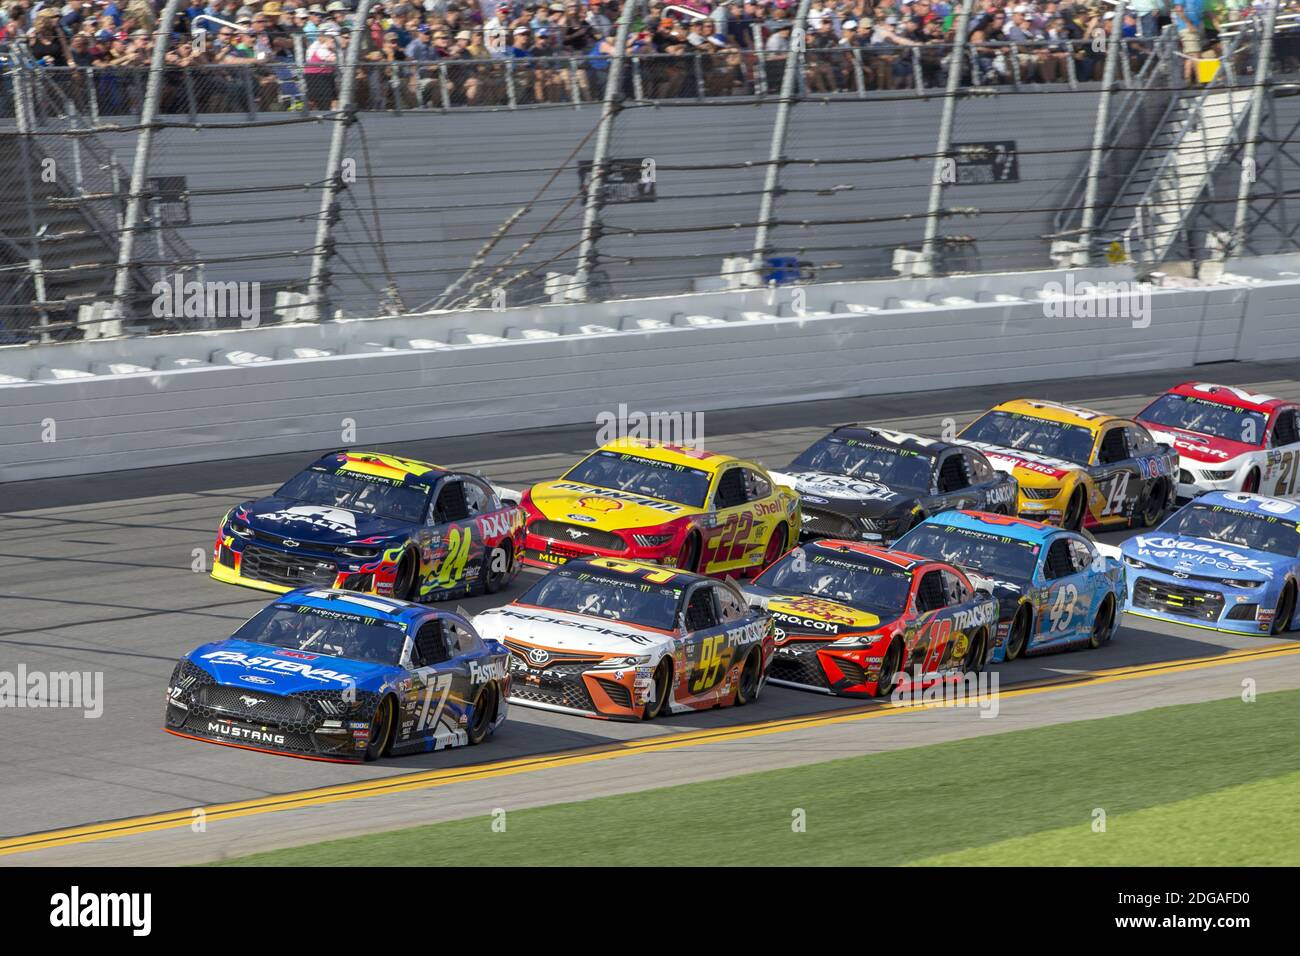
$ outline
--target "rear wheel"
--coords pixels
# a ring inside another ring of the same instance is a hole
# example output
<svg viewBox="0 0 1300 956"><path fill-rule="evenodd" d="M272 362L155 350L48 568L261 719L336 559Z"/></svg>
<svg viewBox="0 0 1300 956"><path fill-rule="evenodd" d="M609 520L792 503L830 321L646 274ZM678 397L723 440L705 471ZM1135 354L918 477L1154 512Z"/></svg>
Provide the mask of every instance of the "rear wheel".
<svg viewBox="0 0 1300 956"><path fill-rule="evenodd" d="M1113 598L1108 595L1094 620L1094 624L1088 646L1094 649L1100 647L1110 636L1114 619L1115 607Z"/></svg>
<svg viewBox="0 0 1300 956"><path fill-rule="evenodd" d="M654 700L645 704L642 715L642 720L651 720L657 717L663 710L671 692L672 674L672 663L671 658L666 657L660 661L653 675L654 691Z"/></svg>
<svg viewBox="0 0 1300 956"><path fill-rule="evenodd" d="M756 647L750 651L742 668L737 689L736 706L742 706L756 700L761 689L762 663L762 649Z"/></svg>
<svg viewBox="0 0 1300 956"><path fill-rule="evenodd" d="M1070 499L1062 518L1062 527L1067 530L1078 531L1082 530L1084 519L1084 513L1086 509L1085 493L1083 488L1076 488Z"/></svg>
<svg viewBox="0 0 1300 956"><path fill-rule="evenodd" d="M399 561L393 585L393 597L402 600L410 601L414 599L416 571L416 561L412 552L406 551Z"/></svg>
<svg viewBox="0 0 1300 956"><path fill-rule="evenodd" d="M385 755L389 747L392 731L394 706L393 697L385 697L380 703L371 722L369 742L365 751L364 757L365 761L373 761Z"/></svg>
<svg viewBox="0 0 1300 956"><path fill-rule="evenodd" d="M473 705L470 723L467 733L469 745L476 745L482 743L489 734L496 714L498 694L496 684L487 684L480 691Z"/></svg>
<svg viewBox="0 0 1300 956"><path fill-rule="evenodd" d="M1285 588L1277 606L1275 615L1270 627L1270 635L1278 635L1290 630L1291 619L1294 615L1296 604L1296 588L1294 583L1288 583Z"/></svg>
<svg viewBox="0 0 1300 956"><path fill-rule="evenodd" d="M883 661L874 696L878 698L888 696L894 688L894 678L901 668L902 644L896 640L891 643Z"/></svg>
<svg viewBox="0 0 1300 956"><path fill-rule="evenodd" d="M1025 650L1028 644L1031 620L1029 612L1022 608L1015 616L1008 634L1004 657L1005 661L1012 661L1018 658Z"/></svg>

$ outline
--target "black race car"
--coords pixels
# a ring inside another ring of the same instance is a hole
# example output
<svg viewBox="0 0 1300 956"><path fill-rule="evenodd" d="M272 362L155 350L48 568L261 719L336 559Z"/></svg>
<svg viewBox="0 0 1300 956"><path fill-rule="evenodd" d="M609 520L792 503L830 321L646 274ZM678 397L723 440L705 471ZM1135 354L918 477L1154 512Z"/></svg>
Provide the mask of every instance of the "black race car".
<svg viewBox="0 0 1300 956"><path fill-rule="evenodd" d="M966 509L1013 515L1017 503L1018 483L1014 477L996 471L983 454L972 448L858 424L840 425L800 454L785 470L771 472L776 481L793 486L800 495L803 518L802 540L827 537L856 539L889 544L931 515L952 509Z"/></svg>

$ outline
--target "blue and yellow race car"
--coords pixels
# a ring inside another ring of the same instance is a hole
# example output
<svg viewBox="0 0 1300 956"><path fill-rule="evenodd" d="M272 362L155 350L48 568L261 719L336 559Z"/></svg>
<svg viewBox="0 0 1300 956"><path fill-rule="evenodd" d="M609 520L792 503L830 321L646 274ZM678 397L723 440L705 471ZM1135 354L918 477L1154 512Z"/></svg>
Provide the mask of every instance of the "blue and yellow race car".
<svg viewBox="0 0 1300 956"><path fill-rule="evenodd" d="M506 646L480 636L463 616L396 600L323 589L304 589L284 595L249 619L229 639L200 646L176 663L168 688L164 730L175 735L233 746L320 760L356 761L482 742L506 717L511 684Z"/></svg>
<svg viewBox="0 0 1300 956"><path fill-rule="evenodd" d="M992 663L1013 660L1022 655L1059 650L1082 645L1098 647L1116 632L1125 594L1125 569L1118 558L1104 553L1086 535L1026 519L973 511L948 511L927 519L896 542L895 549L952 563L965 571L973 584L990 590L999 603L999 617L990 659Z"/></svg>
<svg viewBox="0 0 1300 956"><path fill-rule="evenodd" d="M1129 576L1127 611L1138 615L1239 634L1279 634L1296 627L1297 589L1300 573L1300 503L1243 492L1213 492L1194 499L1154 530L1129 538L1120 546Z"/></svg>

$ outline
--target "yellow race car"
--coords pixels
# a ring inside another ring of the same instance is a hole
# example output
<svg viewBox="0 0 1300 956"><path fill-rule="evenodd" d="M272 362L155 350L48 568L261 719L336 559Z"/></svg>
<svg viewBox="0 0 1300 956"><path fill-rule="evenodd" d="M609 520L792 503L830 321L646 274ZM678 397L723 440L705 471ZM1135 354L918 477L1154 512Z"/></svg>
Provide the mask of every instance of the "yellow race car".
<svg viewBox="0 0 1300 956"><path fill-rule="evenodd" d="M771 564L799 537L802 520L798 495L792 488L776 483L762 466L727 455L640 439L624 439L606 444L575 465L558 480L537 484L524 493L520 505L526 513L524 563L541 567L556 567L576 558L613 557L645 561L713 575L753 575Z"/></svg>
<svg viewBox="0 0 1300 956"><path fill-rule="evenodd" d="M1158 522L1175 501L1178 457L1175 449L1155 441L1145 427L1135 421L1053 402L1021 399L998 404L964 429L955 440L982 450L994 467L1019 479L1018 515L1073 530L1084 528L1148 527Z"/></svg>

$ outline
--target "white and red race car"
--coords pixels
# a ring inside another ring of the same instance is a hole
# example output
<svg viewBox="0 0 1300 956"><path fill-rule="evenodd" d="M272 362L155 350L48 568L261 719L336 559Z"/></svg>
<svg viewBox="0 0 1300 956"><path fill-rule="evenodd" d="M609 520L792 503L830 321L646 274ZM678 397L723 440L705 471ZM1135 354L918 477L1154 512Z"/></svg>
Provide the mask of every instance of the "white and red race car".
<svg viewBox="0 0 1300 956"><path fill-rule="evenodd" d="M1185 500L1210 491L1241 491L1290 498L1300 496L1300 405L1267 395L1251 393L1236 387L1186 381L1150 403L1137 417L1157 441L1173 444L1179 455L1178 499Z"/></svg>

